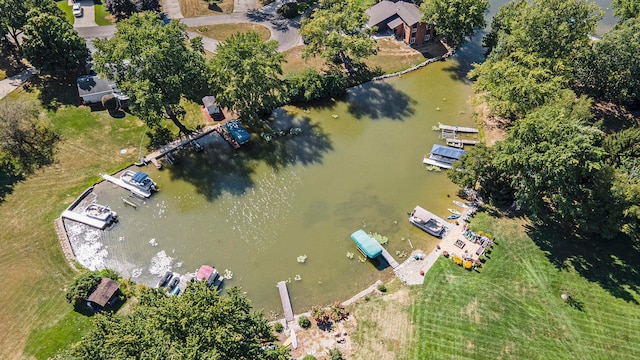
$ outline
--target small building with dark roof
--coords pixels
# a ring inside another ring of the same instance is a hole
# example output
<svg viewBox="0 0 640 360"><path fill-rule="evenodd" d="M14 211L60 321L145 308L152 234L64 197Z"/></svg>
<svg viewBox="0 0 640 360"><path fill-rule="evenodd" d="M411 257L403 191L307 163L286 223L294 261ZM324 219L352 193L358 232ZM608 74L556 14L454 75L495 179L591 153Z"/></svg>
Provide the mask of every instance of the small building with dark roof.
<svg viewBox="0 0 640 360"><path fill-rule="evenodd" d="M112 95L119 101L119 105L123 107L122 103L129 99L129 97L121 93L117 87L115 81L102 78L96 75L86 75L77 78L77 85L79 97L82 98L83 103L88 105L101 103L102 99L105 95Z"/></svg>
<svg viewBox="0 0 640 360"><path fill-rule="evenodd" d="M216 121L220 121L226 119L214 96L206 96L202 98L202 103L208 114L212 119Z"/></svg>
<svg viewBox="0 0 640 360"><path fill-rule="evenodd" d="M383 0L365 11L369 16L369 20L367 24L368 28L378 27L378 33L384 33L391 31L399 38L409 45L420 45L427 41L432 40L435 34L433 26L420 21L422 17L422 13L416 4L403 1L392 2L394 1Z"/></svg>
<svg viewBox="0 0 640 360"><path fill-rule="evenodd" d="M107 304L111 304L113 298L119 289L120 284L116 281L108 278L103 278L100 283L87 299L87 303L91 305L92 308L104 308Z"/></svg>

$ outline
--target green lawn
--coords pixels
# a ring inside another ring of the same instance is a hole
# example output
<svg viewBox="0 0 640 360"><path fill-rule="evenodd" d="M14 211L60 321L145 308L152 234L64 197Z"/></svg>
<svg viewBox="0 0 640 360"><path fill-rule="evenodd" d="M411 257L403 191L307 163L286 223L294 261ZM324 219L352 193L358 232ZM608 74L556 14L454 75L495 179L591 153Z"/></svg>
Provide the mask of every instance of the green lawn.
<svg viewBox="0 0 640 360"><path fill-rule="evenodd" d="M266 41L270 38L271 34L270 30L264 26L251 23L235 23L231 24L217 24L186 28L188 30L194 32L204 37L208 37L221 42L225 41L234 34L252 31L258 33L263 41Z"/></svg>
<svg viewBox="0 0 640 360"><path fill-rule="evenodd" d="M94 5L95 13L95 20L96 24L100 26L105 25L109 25L113 24L112 18L110 13L106 10L104 3L100 2L102 3L97 3Z"/></svg>
<svg viewBox="0 0 640 360"><path fill-rule="evenodd" d="M449 260L442 257L427 274L423 288L412 308L412 318L417 328L417 339L411 359L434 359L470 359L627 359L640 358L640 310L637 293L631 293L631 300L614 296L597 283L587 280L569 266L561 270L550 262L547 256L525 232L524 221L491 217L481 212L473 221L474 229L490 232L495 235L497 244L479 273L466 271ZM548 232L549 241L564 241L563 237ZM596 269L605 275L615 277L616 273L607 273L609 269ZM571 296L567 302L561 299L563 292ZM637 277L635 286L624 286L628 292L639 283Z"/></svg>
<svg viewBox="0 0 640 360"><path fill-rule="evenodd" d="M59 9L60 8L65 14L65 16L67 20L70 24L74 24L74 20L75 18L72 13L72 6L68 5L68 1L57 1L56 3Z"/></svg>

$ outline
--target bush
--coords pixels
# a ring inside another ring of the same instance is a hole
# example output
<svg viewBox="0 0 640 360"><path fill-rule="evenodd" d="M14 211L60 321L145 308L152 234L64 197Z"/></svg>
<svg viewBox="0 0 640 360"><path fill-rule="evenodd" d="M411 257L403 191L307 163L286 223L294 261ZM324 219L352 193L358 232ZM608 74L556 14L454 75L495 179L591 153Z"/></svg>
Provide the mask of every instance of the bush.
<svg viewBox="0 0 640 360"><path fill-rule="evenodd" d="M303 360L316 360L316 357L312 355L308 354L309 355L305 355L302 359Z"/></svg>
<svg viewBox="0 0 640 360"><path fill-rule="evenodd" d="M335 302L330 308L329 312L329 316L331 320L336 322L345 319L349 314L345 307L339 302Z"/></svg>
<svg viewBox="0 0 640 360"><path fill-rule="evenodd" d="M344 359L341 353L338 348L334 348L330 349L329 353L331 360L342 360Z"/></svg>
<svg viewBox="0 0 640 360"><path fill-rule="evenodd" d="M283 323L277 322L273 324L273 328L275 332L281 333L284 329L284 328L282 324Z"/></svg>
<svg viewBox="0 0 640 360"><path fill-rule="evenodd" d="M347 85L343 76L339 73L323 75L312 69L306 69L301 73L296 73L290 74L286 77L285 82L288 102L307 102L326 97L333 97L342 94L346 91Z"/></svg>
<svg viewBox="0 0 640 360"><path fill-rule="evenodd" d="M297 2L293 1L295 2L286 3L284 4L277 10L278 14L286 18L293 18L299 15L298 10L298 6Z"/></svg>
<svg viewBox="0 0 640 360"><path fill-rule="evenodd" d="M465 260L463 263L463 267L466 269L470 270L472 268L473 264L470 260Z"/></svg>
<svg viewBox="0 0 640 360"><path fill-rule="evenodd" d="M299 326L300 326L305 329L309 328L311 326L311 322L309 318L303 315L301 317L300 315L298 322Z"/></svg>
<svg viewBox="0 0 640 360"><path fill-rule="evenodd" d="M464 260L460 257L456 255L455 254L452 258L454 262L455 263L459 265L462 265L463 261Z"/></svg>
<svg viewBox="0 0 640 360"><path fill-rule="evenodd" d="M387 291L387 289L385 285L383 284L379 284L381 285L378 285L377 289L381 292L383 292L383 293Z"/></svg>
<svg viewBox="0 0 640 360"><path fill-rule="evenodd" d="M330 319L328 312L323 308L319 306L313 306L311 310L311 314L313 318L319 326L322 326L328 324Z"/></svg>
<svg viewBox="0 0 640 360"><path fill-rule="evenodd" d="M103 107L107 110L112 111L117 109L118 107L118 102L114 95L110 94L108 95L104 95L101 100Z"/></svg>

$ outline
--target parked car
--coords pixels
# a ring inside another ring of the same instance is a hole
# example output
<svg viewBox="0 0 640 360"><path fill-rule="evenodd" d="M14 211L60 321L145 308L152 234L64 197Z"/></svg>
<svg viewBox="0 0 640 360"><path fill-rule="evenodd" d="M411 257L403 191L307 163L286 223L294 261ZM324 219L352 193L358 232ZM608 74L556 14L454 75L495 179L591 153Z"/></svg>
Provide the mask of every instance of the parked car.
<svg viewBox="0 0 640 360"><path fill-rule="evenodd" d="M80 3L74 3L72 7L72 12L75 17L81 17L83 14L83 9Z"/></svg>

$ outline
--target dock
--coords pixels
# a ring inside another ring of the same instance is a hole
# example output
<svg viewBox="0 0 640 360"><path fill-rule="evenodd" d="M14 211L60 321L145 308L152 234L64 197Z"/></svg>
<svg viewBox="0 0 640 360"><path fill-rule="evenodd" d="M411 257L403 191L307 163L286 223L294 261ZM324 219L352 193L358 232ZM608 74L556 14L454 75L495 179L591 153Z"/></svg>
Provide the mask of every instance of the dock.
<svg viewBox="0 0 640 360"><path fill-rule="evenodd" d="M439 127L440 130L452 132L469 133L479 133L479 131L477 128L465 127L453 126L440 124Z"/></svg>
<svg viewBox="0 0 640 360"><path fill-rule="evenodd" d="M479 141L477 140L462 139L456 138L446 138L446 145L458 148L463 148L465 144L466 145L475 145L479 143Z"/></svg>
<svg viewBox="0 0 640 360"><path fill-rule="evenodd" d="M106 180L116 185L126 189L139 196L145 198L149 198L151 194L140 191L139 189L133 186L126 183L120 179L103 173L102 177Z"/></svg>
<svg viewBox="0 0 640 360"><path fill-rule="evenodd" d="M277 283L277 285L279 291L286 322L294 321L294 315L286 283L285 281L281 281Z"/></svg>
<svg viewBox="0 0 640 360"><path fill-rule="evenodd" d="M61 217L85 224L102 230L107 227L108 223L104 221L86 216L69 210L65 210L61 215Z"/></svg>
<svg viewBox="0 0 640 360"><path fill-rule="evenodd" d="M384 247L382 247L382 251L381 255L388 263L394 270L396 268L400 265Z"/></svg>

